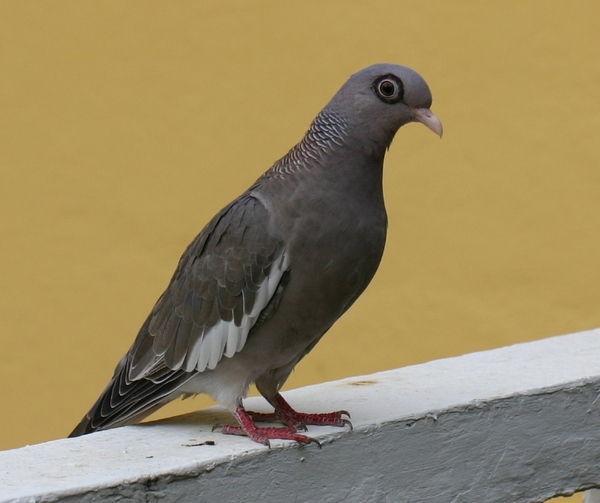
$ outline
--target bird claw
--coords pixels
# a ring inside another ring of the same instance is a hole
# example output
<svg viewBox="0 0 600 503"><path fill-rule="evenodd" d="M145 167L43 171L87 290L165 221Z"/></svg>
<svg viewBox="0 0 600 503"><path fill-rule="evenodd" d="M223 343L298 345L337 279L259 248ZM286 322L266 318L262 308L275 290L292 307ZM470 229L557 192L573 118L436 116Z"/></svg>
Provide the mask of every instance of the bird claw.
<svg viewBox="0 0 600 503"><path fill-rule="evenodd" d="M314 438L296 433L294 428L288 427L252 427L246 428L242 426L227 425L223 425L221 431L224 434L228 434L246 436L258 443L265 445L270 449L271 445L270 440L274 439L289 440L294 441L300 444L307 444L314 443L320 448L322 447L320 442Z"/></svg>
<svg viewBox="0 0 600 503"><path fill-rule="evenodd" d="M212 430L220 429L223 434L245 435L253 440L270 448L269 439L277 439L290 440L302 444L314 443L321 449L321 443L314 438L298 433L298 431L307 431L307 425L347 427L353 432L353 426L350 420L350 413L345 410L327 413L302 413L295 410L287 403L281 395L277 394L270 402L276 410L272 413L260 413L248 411L240 404L233 413L240 425L215 425ZM287 426L281 427L258 427L255 422L270 422L279 420Z"/></svg>
<svg viewBox="0 0 600 503"><path fill-rule="evenodd" d="M321 449L321 443L317 440L302 434L298 434L295 426L273 427L258 427L253 420L252 415L245 410L243 406L239 406L233 413L238 421L239 425L214 425L213 430L220 428L223 434L243 435L248 437L254 441L271 448L270 440L275 439L290 440L302 444L306 444L315 443Z"/></svg>
<svg viewBox="0 0 600 503"><path fill-rule="evenodd" d="M349 426L350 431L353 431L353 426L352 422L348 419L342 419L343 426Z"/></svg>
<svg viewBox="0 0 600 503"><path fill-rule="evenodd" d="M281 422L285 425L298 431L307 431L307 425L334 426L343 426L349 423L350 416L349 412L344 410L330 413L317 414L298 412L290 408L276 409L275 413L267 413L248 411L247 412L254 422L259 423ZM348 419L343 418L347 415Z"/></svg>

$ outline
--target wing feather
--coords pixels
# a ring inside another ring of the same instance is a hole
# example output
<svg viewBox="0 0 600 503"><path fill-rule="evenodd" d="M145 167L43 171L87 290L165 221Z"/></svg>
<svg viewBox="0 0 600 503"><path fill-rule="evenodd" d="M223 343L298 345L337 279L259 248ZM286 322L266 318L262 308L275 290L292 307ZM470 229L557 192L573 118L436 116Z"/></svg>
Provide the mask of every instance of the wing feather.
<svg viewBox="0 0 600 503"><path fill-rule="evenodd" d="M262 203L246 193L220 212L186 249L169 285L146 320L129 352L120 362L111 381L89 413L74 431L73 436L141 419L158 407L198 372L214 369L223 357L231 358L243 348L255 323L264 321L273 310L289 277L288 263L284 243L269 233L269 215Z"/></svg>
<svg viewBox="0 0 600 503"><path fill-rule="evenodd" d="M169 286L150 315L149 332L139 337L152 337L153 344L139 344L132 348L134 373L129 378L138 379L154 366L153 358L139 353L150 351L171 370L202 371L215 368L223 356L230 357L242 349L252 327L272 296L287 266L284 244L268 233L268 214L262 203L248 195L237 200L217 216L187 249ZM136 364L143 359L146 363L145 369Z"/></svg>

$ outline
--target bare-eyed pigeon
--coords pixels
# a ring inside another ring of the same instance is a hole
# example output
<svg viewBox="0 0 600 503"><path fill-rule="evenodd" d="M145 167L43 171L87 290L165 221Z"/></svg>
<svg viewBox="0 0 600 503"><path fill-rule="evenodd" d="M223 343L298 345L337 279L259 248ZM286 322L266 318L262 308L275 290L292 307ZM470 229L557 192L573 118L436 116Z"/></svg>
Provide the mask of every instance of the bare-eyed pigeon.
<svg viewBox="0 0 600 503"><path fill-rule="evenodd" d="M307 415L293 410L279 392L295 365L310 351L333 324L359 298L378 268L386 239L387 219L382 190L383 158L398 129L409 122L419 122L441 136L443 126L430 109L432 98L428 85L415 71L399 65L375 64L352 75L311 124L303 139L241 195L217 214L186 249L167 288L150 313L128 353L121 359L106 389L70 437L140 421L166 403L179 397L206 393L231 411L240 424L221 426L224 433L245 435L265 445L275 438L307 443L315 440L297 432L308 424L344 426L346 411ZM241 403L252 383L275 409L271 415L247 412ZM255 422L282 421L282 427L258 427Z"/></svg>

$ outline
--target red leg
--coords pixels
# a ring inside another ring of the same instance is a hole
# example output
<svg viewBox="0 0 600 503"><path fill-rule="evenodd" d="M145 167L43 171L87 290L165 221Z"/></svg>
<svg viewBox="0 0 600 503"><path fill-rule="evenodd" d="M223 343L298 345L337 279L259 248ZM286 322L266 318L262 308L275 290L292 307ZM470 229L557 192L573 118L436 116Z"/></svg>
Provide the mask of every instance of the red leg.
<svg viewBox="0 0 600 503"><path fill-rule="evenodd" d="M306 425L318 425L337 426L342 427L348 425L352 430L352 423L342 416L346 415L350 419L350 414L345 410L328 413L303 413L295 411L285 400L279 392L271 402L275 409L274 413L267 414L252 412L247 412L255 422L265 422L280 421L296 430L301 429L306 431Z"/></svg>
<svg viewBox="0 0 600 503"><path fill-rule="evenodd" d="M239 423L239 426L227 425L221 425L221 433L239 435L244 435L259 443L270 446L269 439L280 439L291 440L302 444L315 443L320 447L320 443L315 439L296 433L296 429L290 426L282 427L257 427L250 416L243 406L240 406L235 410L234 415Z"/></svg>

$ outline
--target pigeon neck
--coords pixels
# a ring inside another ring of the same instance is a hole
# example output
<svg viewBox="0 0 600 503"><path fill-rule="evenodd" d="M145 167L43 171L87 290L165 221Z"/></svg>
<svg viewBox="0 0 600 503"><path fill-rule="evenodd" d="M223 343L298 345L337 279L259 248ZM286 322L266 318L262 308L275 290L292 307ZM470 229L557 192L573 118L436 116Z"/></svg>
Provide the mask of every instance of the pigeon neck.
<svg viewBox="0 0 600 503"><path fill-rule="evenodd" d="M304 176L316 169L320 171L319 166L324 166L329 175L337 177L336 168L345 164L340 162L344 159L362 157L366 159L369 166L373 161L381 167L374 172L381 171L386 148L373 142L360 142L360 135L353 134L351 125L345 117L330 109L326 108L319 113L312 123L301 141L257 180L258 185L266 179L286 179L290 177ZM375 175L381 178L381 174Z"/></svg>
<svg viewBox="0 0 600 503"><path fill-rule="evenodd" d="M345 119L334 112L324 110L319 113L310 126L302 140L294 147L290 151L284 158L294 164L306 164L312 161L318 161L324 156L343 146L348 135L347 126Z"/></svg>
<svg viewBox="0 0 600 503"><path fill-rule="evenodd" d="M340 154L345 157L351 151L353 156L361 156L382 163L386 152L398 128L393 130L379 129L376 125L361 123L359 127L342 115L331 109L327 108L318 114L303 138L282 160L296 165L309 166L325 158Z"/></svg>

